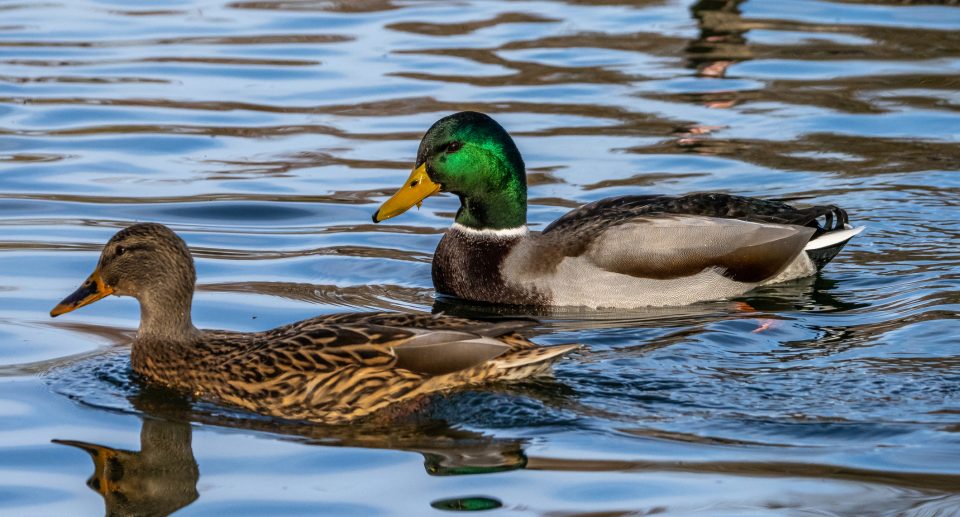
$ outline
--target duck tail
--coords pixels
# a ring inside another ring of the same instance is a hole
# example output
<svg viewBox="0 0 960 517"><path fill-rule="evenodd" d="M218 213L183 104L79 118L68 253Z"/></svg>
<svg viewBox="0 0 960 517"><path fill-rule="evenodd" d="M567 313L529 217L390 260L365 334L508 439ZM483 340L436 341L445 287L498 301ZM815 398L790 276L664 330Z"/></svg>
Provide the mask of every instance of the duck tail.
<svg viewBox="0 0 960 517"><path fill-rule="evenodd" d="M571 351L581 348L581 344L565 344L552 346L529 348L508 353L493 359L493 363L499 374L496 378L506 380L516 380L544 374L550 371L551 365Z"/></svg>
<svg viewBox="0 0 960 517"><path fill-rule="evenodd" d="M863 226L855 228L846 223L842 229L837 229L820 234L808 242L804 249L809 257L819 270L832 260L853 237L862 232L866 228Z"/></svg>

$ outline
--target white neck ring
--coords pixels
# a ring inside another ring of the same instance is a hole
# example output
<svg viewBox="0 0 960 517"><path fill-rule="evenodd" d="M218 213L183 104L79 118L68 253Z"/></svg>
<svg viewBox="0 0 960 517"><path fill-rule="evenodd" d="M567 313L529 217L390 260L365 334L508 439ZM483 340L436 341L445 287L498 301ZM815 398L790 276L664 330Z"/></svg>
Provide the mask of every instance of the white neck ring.
<svg viewBox="0 0 960 517"><path fill-rule="evenodd" d="M457 231L467 235L491 238L507 238L518 237L527 235L529 231L526 225L513 228L503 229L476 229L468 227L454 221L451 227L452 231Z"/></svg>

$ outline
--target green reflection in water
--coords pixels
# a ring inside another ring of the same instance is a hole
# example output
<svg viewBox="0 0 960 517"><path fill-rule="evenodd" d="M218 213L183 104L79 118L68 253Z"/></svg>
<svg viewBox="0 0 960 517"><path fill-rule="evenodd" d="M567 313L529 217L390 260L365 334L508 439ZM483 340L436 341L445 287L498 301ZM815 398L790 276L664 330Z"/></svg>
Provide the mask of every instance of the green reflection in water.
<svg viewBox="0 0 960 517"><path fill-rule="evenodd" d="M436 500L431 503L431 507L441 510L452 511L481 511L501 508L504 504L497 499L481 496L471 496L469 497L455 498Z"/></svg>

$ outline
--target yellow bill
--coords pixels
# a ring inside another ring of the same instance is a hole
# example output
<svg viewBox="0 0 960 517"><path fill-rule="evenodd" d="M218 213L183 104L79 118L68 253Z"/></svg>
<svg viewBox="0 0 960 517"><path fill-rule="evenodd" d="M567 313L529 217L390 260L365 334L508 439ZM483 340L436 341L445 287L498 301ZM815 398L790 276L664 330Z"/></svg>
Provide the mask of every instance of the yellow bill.
<svg viewBox="0 0 960 517"><path fill-rule="evenodd" d="M99 300L113 293L113 289L106 285L103 281L98 270L95 270L81 286L70 295L65 298L49 312L52 318L66 313Z"/></svg>
<svg viewBox="0 0 960 517"><path fill-rule="evenodd" d="M442 187L430 179L426 171L426 163L413 170L406 182L391 198L384 202L373 216L373 221L377 223L396 216L402 214L414 205L421 206L423 199L439 192Z"/></svg>

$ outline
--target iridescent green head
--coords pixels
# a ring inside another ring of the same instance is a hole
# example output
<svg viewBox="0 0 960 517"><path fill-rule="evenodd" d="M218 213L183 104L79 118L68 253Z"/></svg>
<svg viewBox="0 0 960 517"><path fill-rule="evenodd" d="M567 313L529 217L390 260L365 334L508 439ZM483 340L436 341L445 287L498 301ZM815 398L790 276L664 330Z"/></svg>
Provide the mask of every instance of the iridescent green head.
<svg viewBox="0 0 960 517"><path fill-rule="evenodd" d="M439 192L452 192L460 197L461 207L456 216L457 223L476 229L504 229L517 227L526 223L526 181L524 164L518 149L507 131L489 116L476 112L461 112L441 119L432 126L421 141L414 170L404 186L374 214L374 221L378 222L400 214L429 196Z"/></svg>

